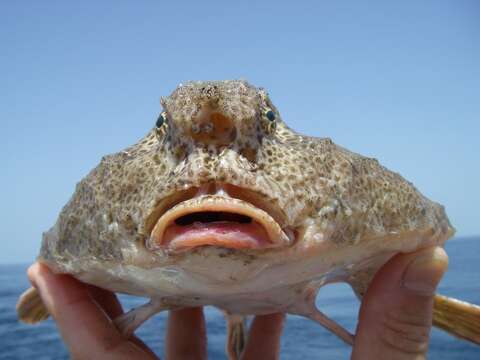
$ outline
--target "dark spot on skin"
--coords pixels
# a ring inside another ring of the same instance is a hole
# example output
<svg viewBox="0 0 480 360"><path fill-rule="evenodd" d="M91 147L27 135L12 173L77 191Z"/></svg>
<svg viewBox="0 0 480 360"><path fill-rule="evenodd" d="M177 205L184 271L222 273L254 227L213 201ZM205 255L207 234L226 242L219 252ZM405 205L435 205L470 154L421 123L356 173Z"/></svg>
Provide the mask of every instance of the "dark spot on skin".
<svg viewBox="0 0 480 360"><path fill-rule="evenodd" d="M158 154L156 154L152 157L152 161L153 160L155 164L159 164L161 162Z"/></svg>

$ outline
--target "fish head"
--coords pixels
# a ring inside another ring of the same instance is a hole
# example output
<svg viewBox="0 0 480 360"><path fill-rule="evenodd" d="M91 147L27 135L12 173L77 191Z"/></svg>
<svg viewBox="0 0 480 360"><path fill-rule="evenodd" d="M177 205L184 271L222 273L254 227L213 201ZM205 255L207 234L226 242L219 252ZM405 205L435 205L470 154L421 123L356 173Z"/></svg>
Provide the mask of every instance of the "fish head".
<svg viewBox="0 0 480 360"><path fill-rule="evenodd" d="M179 86L170 96L160 99L164 110L160 116L157 127L162 133L162 125L168 125L166 140L170 150L184 149L187 153L195 147L210 147L212 151L227 147L237 150L243 155L252 159L261 145L263 137L271 133L275 124L278 122L276 109L270 101L265 90L256 88L245 81L228 81L190 82Z"/></svg>

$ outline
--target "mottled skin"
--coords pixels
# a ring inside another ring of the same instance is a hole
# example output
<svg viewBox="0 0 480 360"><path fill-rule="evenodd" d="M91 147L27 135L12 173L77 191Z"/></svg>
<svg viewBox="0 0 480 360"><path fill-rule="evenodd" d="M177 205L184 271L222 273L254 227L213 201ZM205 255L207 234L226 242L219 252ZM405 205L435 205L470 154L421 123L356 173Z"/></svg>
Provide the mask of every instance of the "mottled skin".
<svg viewBox="0 0 480 360"><path fill-rule="evenodd" d="M420 194L411 183L380 165L377 160L361 156L336 145L329 138L317 138L301 135L287 127L265 91L254 87L245 81L192 82L180 86L168 97L162 99L165 123L149 131L138 143L118 153L104 157L99 165L77 185L74 195L62 211L55 227L44 235L40 258L58 272L70 272L80 279L113 290L146 296L182 306L212 304L234 313L266 313L280 310L309 315L304 305L322 284L332 281L348 281L361 297L377 268L395 253L443 243L454 233L443 208ZM282 228L295 234L295 242L288 247L259 250L236 250L212 247L203 247L179 254L147 247L150 234L159 216L174 204L193 196L195 190L209 184L224 184L244 195L248 192L257 202L267 204ZM269 109L275 113L274 121L267 116Z"/></svg>

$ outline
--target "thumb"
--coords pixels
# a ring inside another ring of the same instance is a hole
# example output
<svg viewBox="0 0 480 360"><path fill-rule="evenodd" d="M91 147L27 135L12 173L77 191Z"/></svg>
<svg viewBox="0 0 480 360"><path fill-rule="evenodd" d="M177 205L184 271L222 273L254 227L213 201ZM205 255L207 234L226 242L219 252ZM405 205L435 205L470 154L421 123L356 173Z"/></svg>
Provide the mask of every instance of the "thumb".
<svg viewBox="0 0 480 360"><path fill-rule="evenodd" d="M435 247L422 250L415 253L397 255L384 265L375 276L363 300L360 310L359 321L352 355L352 359L424 359L428 349L429 335L432 321L433 298L437 286L448 266L448 258L444 250L439 247Z"/></svg>

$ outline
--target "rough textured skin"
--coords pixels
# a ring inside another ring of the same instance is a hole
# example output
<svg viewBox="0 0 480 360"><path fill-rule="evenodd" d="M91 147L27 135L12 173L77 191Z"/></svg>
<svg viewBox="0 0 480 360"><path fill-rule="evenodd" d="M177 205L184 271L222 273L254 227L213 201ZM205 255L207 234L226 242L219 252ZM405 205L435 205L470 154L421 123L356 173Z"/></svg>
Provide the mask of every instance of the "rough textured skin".
<svg viewBox="0 0 480 360"><path fill-rule="evenodd" d="M149 297L149 302L115 319L115 325L126 335L130 334L147 319L159 311L184 307L212 305L224 310L230 323L246 315L282 312L302 315L317 322L351 344L354 337L315 308L315 298L320 287L331 282L346 281L361 298L378 268L396 253L413 251L419 248L443 244L454 232L442 207L421 195L411 183L380 165L377 160L364 157L336 145L330 139L303 136L288 128L265 91L242 81L191 82L180 86L168 97L160 100L164 109L153 128L136 144L118 153L103 157L101 163L81 181L53 227L44 234L39 259L56 272L71 274L80 280L113 291ZM28 323L45 319L46 311L36 290L31 289L20 298L17 308L20 318ZM241 348L242 336L230 336L226 352L232 354ZM176 248L182 240L181 234L189 231L195 245ZM258 245L239 246L239 239L254 233L248 243ZM186 224L176 223L186 216L191 216ZM200 234L202 230L211 238L204 241ZM247 223L241 223L239 216L247 216ZM228 228L228 238L219 230Z"/></svg>
<svg viewBox="0 0 480 360"><path fill-rule="evenodd" d="M72 198L63 209L54 227L44 234L39 258L57 272L71 273L81 280L114 291L150 297L153 302L140 310L145 316L127 315L118 323L129 324L122 327L132 329L155 312L172 307L214 305L232 314L262 314L280 311L304 315L330 328L348 342L352 338L316 312L314 298L319 288L328 282L343 281L349 282L358 296L362 296L376 270L396 253L444 243L454 233L442 206L427 199L409 182L380 165L377 160L361 156L336 145L329 138L317 138L300 135L287 126L263 89L258 89L244 81L191 82L180 86L168 97L161 100L164 110L154 128L136 144L118 153L104 157L99 165L78 184ZM292 234L293 243L270 249L234 249L215 246L201 246L179 254L150 246L152 230L161 216L175 205L198 195L199 189L210 194L219 187L226 190L230 197L242 199L269 213L285 234Z"/></svg>
<svg viewBox="0 0 480 360"><path fill-rule="evenodd" d="M108 156L79 183L73 196L63 209L55 225L44 234L39 259L57 273L68 273L85 282L113 291L149 297L149 302L118 317L114 321L120 331L128 336L149 317L163 310L194 306L213 305L225 311L229 325L227 352L233 360L241 351L244 334L242 324L244 315L280 312L302 315L317 322L351 345L354 336L316 309L315 298L320 287L331 282L346 281L362 297L376 271L395 254L443 244L454 232L442 206L427 199L409 182L380 165L377 160L361 156L336 145L329 138L315 138L301 135L287 127L265 91L252 86L245 81L192 82L182 85L161 102L164 109L153 128L136 144L118 153ZM440 299L437 295L433 323L456 335L478 343L479 330L475 323L480 309L470 304L459 306L455 299ZM17 308L20 319L28 323L40 321L48 316L37 291L31 288L20 297Z"/></svg>
<svg viewBox="0 0 480 360"><path fill-rule="evenodd" d="M221 81L217 82L192 82L178 87L171 96L161 100L169 120L162 130L153 129L138 143L117 154L105 156L97 167L78 184L74 195L62 211L58 223L58 236L53 243L44 240L41 252L42 259L51 261L90 258L128 262L134 259L125 259L122 250L126 247L141 247L153 225L150 217L162 200L180 191L212 182L228 183L255 191L283 210L281 226L295 228L300 234L313 221L317 230L340 246L355 244L369 238L422 229L447 235L451 229L442 207L421 195L412 184L381 166L377 160L364 157L341 148L327 138L316 138L300 135L286 126L264 90L256 88L244 81ZM193 120L204 108L214 109L232 121L227 125L228 141L197 136L203 123ZM275 126L265 116L265 109L271 109L276 113ZM316 242L315 237L300 239L306 242Z"/></svg>

